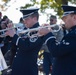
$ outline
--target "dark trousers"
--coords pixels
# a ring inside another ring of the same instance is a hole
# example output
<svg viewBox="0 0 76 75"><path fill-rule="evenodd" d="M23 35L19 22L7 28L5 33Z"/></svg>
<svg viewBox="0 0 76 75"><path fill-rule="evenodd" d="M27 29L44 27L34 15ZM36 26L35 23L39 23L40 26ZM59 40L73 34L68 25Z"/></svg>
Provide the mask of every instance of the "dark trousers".
<svg viewBox="0 0 76 75"><path fill-rule="evenodd" d="M43 63L43 67L44 73L45 75L49 75L50 71L51 71L50 67L52 66L52 57L50 53L46 52L44 52L43 57L44 55Z"/></svg>

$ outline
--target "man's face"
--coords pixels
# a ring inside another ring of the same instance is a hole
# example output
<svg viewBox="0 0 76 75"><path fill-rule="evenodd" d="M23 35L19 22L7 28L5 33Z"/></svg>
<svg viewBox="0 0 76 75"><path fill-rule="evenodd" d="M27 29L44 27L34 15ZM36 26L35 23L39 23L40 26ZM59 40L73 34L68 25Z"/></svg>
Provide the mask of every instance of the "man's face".
<svg viewBox="0 0 76 75"><path fill-rule="evenodd" d="M65 24L65 28L67 29L71 28L74 24L72 23L74 23L74 19L72 15L70 14L68 15L63 17L62 20L63 20Z"/></svg>
<svg viewBox="0 0 76 75"><path fill-rule="evenodd" d="M54 18L50 18L50 25L55 24L56 24L57 20Z"/></svg>
<svg viewBox="0 0 76 75"><path fill-rule="evenodd" d="M5 23L1 23L1 27L2 29L6 29L6 24Z"/></svg>
<svg viewBox="0 0 76 75"><path fill-rule="evenodd" d="M33 18L31 17L26 17L28 18L24 19L24 23L27 28L28 28L32 27L33 23Z"/></svg>

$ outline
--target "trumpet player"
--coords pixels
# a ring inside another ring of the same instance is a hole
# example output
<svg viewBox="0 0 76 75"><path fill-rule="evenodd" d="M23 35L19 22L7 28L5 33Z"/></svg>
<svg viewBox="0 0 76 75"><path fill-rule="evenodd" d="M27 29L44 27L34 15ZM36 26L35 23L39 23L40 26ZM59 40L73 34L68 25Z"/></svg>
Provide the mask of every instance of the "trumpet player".
<svg viewBox="0 0 76 75"><path fill-rule="evenodd" d="M76 42L76 7L75 6L63 5L62 8L64 12L62 18L62 19L65 23L65 25L66 29L70 32L68 34L64 35L64 36L60 42L59 43L56 41L56 37L50 32L51 30L52 29L48 30L47 28L43 28L39 30L39 34L42 35L46 36L42 39L44 40L46 45L47 45L49 50L54 58L53 63L52 71L52 75L76 75L76 63L75 65L76 61L76 44L75 46Z"/></svg>
<svg viewBox="0 0 76 75"><path fill-rule="evenodd" d="M43 43L42 38L43 37L36 37L32 39L33 38L25 37L24 39L18 36L14 30L15 29L10 29L12 30L8 30L6 33L6 35L8 35L13 38L12 41L12 46L16 46L17 48L15 57L13 61L12 70L12 74L10 75L38 75L38 68L37 61L38 53ZM25 24L25 26L28 30L29 27L29 29L34 28L38 28L36 27L40 26L38 21L39 17L39 13L38 12L39 8L26 8L28 9L20 10L21 11L23 15L23 19Z"/></svg>
<svg viewBox="0 0 76 75"><path fill-rule="evenodd" d="M50 52L45 44L44 44L41 49L44 50L43 57L44 55L43 64L43 69L44 75L49 75L52 71L52 66L53 62L52 64L53 58ZM53 27L51 28L54 30L58 30L58 29L60 30L56 32L52 32L54 36L55 34L57 41L61 41L61 39L62 39L64 35L63 34L63 30L57 23L57 17L55 15L51 15L49 19L50 23L49 22L50 26L54 26L52 25L57 24ZM47 25L49 24L44 24ZM59 27L60 27L60 28L59 29Z"/></svg>

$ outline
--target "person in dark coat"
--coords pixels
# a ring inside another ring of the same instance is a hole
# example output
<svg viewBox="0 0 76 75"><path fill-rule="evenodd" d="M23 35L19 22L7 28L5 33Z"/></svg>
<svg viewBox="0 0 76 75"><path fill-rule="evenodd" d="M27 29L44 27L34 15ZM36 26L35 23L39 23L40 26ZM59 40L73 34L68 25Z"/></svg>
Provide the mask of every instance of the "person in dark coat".
<svg viewBox="0 0 76 75"><path fill-rule="evenodd" d="M43 37L36 37L32 38L27 36L29 35L25 36L25 38L19 37L13 29L9 30L6 32L6 35L8 35L13 38L12 41L12 46L15 46L13 45L17 46L16 54L13 61L12 68L12 74L10 75L38 75L38 68L37 61L38 53L43 43L42 38ZM20 10L23 14L23 18L26 28L30 28L31 30L31 28L35 28L39 26L40 26L38 20L39 16L38 12L39 8L35 8L33 9L34 8L30 9ZM33 34L32 32L31 34Z"/></svg>
<svg viewBox="0 0 76 75"><path fill-rule="evenodd" d="M46 45L47 44L44 44L41 49L44 50L43 57L44 57L43 60L43 69L44 75L49 75L52 71L52 66L53 62L52 64L53 58L51 54ZM59 29L60 30L56 32L52 32L54 36L55 34L57 41L61 41L62 37L63 39L64 33L63 35L63 30L60 26L60 25L57 24L57 17L54 15L50 15L49 21L51 22L49 23L51 26L56 24L56 26L54 27L52 27L52 29L57 30Z"/></svg>
<svg viewBox="0 0 76 75"><path fill-rule="evenodd" d="M3 57L9 49L10 51L10 44L11 38L8 36L4 37L0 37L1 38L2 38L1 42L2 41L1 43L5 45L1 47L1 50L3 54ZM7 23L4 21L2 21L1 24L1 30L8 28L7 27ZM1 32L1 35L5 33L6 32Z"/></svg>
<svg viewBox="0 0 76 75"><path fill-rule="evenodd" d="M76 44L75 46L76 42L76 7L72 6L64 5L62 6L64 13L62 17L62 19L65 23L65 26L68 31L69 31L68 34L64 35L64 36L61 41L62 42L57 42L56 38L51 32L50 33L51 29L49 30L46 28L40 29L39 32L40 35L45 35L45 37L43 39L45 43L48 47L49 50L54 58L53 62L52 75L76 75Z"/></svg>

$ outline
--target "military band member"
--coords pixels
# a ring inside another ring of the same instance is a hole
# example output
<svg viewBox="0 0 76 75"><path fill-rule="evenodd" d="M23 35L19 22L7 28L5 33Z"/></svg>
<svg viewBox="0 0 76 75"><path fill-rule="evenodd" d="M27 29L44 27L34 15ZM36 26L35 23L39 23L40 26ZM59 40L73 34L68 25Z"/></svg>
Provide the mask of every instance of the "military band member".
<svg viewBox="0 0 76 75"><path fill-rule="evenodd" d="M20 37L17 35L16 36L16 32L12 29L13 30L9 30L5 33L8 35L13 38L12 41L12 46L17 46L17 51L13 62L12 69L12 75L38 75L38 68L37 61L38 53L43 43L42 38L43 37L34 38L32 39L28 37L25 37L24 39ZM23 14L23 18L26 28L35 28L39 26L40 26L38 21L39 17L39 13L38 12L39 8L35 8L33 9L34 8L30 9L20 10Z"/></svg>
<svg viewBox="0 0 76 75"><path fill-rule="evenodd" d="M43 51L44 49L43 57L44 55L43 64L43 70L45 75L50 75L48 74L52 72L52 66L53 62L52 64L53 58L51 54L46 45L43 45L42 48ZM57 17L55 15L51 15L49 19L50 23L51 26L55 24L56 24L56 26L51 28L54 30L59 30L56 32L52 32L54 36L55 34L57 41L61 41L62 37L63 39L64 33L63 35L63 30L60 26L60 25L57 24Z"/></svg>
<svg viewBox="0 0 76 75"><path fill-rule="evenodd" d="M76 7L72 6L64 5L62 6L64 13L62 17L62 19L65 23L65 25L66 29L70 32L64 36L60 43L59 44L56 40L56 37L49 31L52 31L47 29L47 28L40 29L39 32L40 35L44 35L46 36L42 39L44 40L46 45L47 45L49 50L52 54L52 55L55 59L54 58L53 64L52 75L76 75L76 44L75 46L76 42Z"/></svg>

